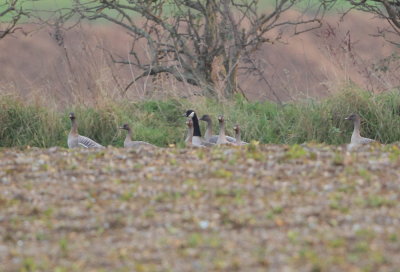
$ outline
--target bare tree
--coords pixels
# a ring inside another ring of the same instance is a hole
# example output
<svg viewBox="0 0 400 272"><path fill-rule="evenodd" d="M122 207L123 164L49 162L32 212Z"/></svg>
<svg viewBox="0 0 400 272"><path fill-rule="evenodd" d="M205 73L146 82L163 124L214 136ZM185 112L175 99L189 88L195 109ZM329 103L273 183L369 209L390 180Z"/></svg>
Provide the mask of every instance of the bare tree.
<svg viewBox="0 0 400 272"><path fill-rule="evenodd" d="M115 62L134 65L143 72L130 83L128 87L141 77L154 76L164 73L171 75L177 80L201 87L214 95L219 91L224 97L229 97L238 90L238 68L244 56L248 56L263 44L279 38L281 29L291 27L295 35L320 26L322 17L329 4L329 0L309 9L307 15L299 13L295 16L283 16L291 9L302 0L277 0L269 9L259 7L260 0L129 0L125 1L113 0L101 0L87 1L75 0L75 6L70 12L79 14L80 19L97 20L105 20L113 23L127 30L133 36L133 41L129 59L117 58ZM148 53L144 58L143 51L138 49L143 45L143 40ZM276 28L275 38L267 37L267 33Z"/></svg>
<svg viewBox="0 0 400 272"><path fill-rule="evenodd" d="M24 15L28 15L26 13L22 11L22 9L17 7L17 5L22 1L16 0L7 0L4 4L0 4L0 39L4 38L5 36L14 32L18 29L22 29L16 25Z"/></svg>
<svg viewBox="0 0 400 272"><path fill-rule="evenodd" d="M395 34L395 37L400 38L400 0L347 0L351 3L352 7L349 11L352 9L355 9L371 13L376 15L380 18L386 19L391 27L390 29L379 29L379 35L383 36L386 40L400 47L400 43L399 39L393 40L391 38L387 38L386 35L387 33L391 34Z"/></svg>

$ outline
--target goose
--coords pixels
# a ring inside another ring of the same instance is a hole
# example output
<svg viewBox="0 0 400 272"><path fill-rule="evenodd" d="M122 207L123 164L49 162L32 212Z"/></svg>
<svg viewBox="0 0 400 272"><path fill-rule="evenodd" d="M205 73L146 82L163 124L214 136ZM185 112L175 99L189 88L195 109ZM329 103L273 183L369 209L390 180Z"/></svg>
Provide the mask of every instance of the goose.
<svg viewBox="0 0 400 272"><path fill-rule="evenodd" d="M196 114L193 110L187 110L185 114L184 115L192 120L193 130L192 139L192 143L196 145L201 145L202 143L200 128L198 118Z"/></svg>
<svg viewBox="0 0 400 272"><path fill-rule="evenodd" d="M212 120L210 116L206 114L207 115L203 115L200 119L201 121L205 121L207 123L206 132L205 130L204 140L208 142L216 144L218 139L218 135L212 135ZM235 142L235 138L229 136L225 136L227 140L228 141L233 143Z"/></svg>
<svg viewBox="0 0 400 272"><path fill-rule="evenodd" d="M375 140L363 137L360 134L360 129L361 119L359 115L357 114L353 114L348 117L344 119L347 120L353 121L354 125L354 129L351 137L351 141L349 147L350 148L352 148L356 146L368 144L373 142L377 142Z"/></svg>
<svg viewBox="0 0 400 272"><path fill-rule="evenodd" d="M78 134L78 130L77 125L76 118L73 112L69 113L69 117L71 121L72 126L71 127L70 133L69 133L67 142L69 148L75 148L79 147L88 148L103 148L105 147L101 145L89 138Z"/></svg>
<svg viewBox="0 0 400 272"><path fill-rule="evenodd" d="M127 131L126 137L124 141L124 148L138 148L144 146L155 147L157 147L149 143L142 141L133 141L132 138L132 131L129 125L127 124L122 124L124 125L119 128Z"/></svg>
<svg viewBox="0 0 400 272"><path fill-rule="evenodd" d="M226 139L225 130L224 116L223 115L219 115L218 118L220 129L216 145L227 144L233 144Z"/></svg>
<svg viewBox="0 0 400 272"><path fill-rule="evenodd" d="M205 141L201 138L201 134L198 117L197 117L196 113L192 110L188 110L184 115L185 116L192 120L193 128L192 141L193 145L198 146L206 146L210 147L214 145L216 143L213 143Z"/></svg>
<svg viewBox="0 0 400 272"><path fill-rule="evenodd" d="M187 132L187 136L185 140L185 146L188 147L205 147L205 145L196 143L197 142L193 142L193 135L194 131L193 120L192 121L193 112L192 115L191 113L187 119L186 124L188 128Z"/></svg>
<svg viewBox="0 0 400 272"><path fill-rule="evenodd" d="M233 128L233 129L235 132L235 140L234 144L237 145L244 145L248 143L241 141L241 136L240 127L237 123Z"/></svg>
<svg viewBox="0 0 400 272"><path fill-rule="evenodd" d="M192 140L193 138L193 122L191 118L188 118L186 122L187 128L188 126L187 132L187 136L185 140L185 146L188 147L192 146L193 144Z"/></svg>

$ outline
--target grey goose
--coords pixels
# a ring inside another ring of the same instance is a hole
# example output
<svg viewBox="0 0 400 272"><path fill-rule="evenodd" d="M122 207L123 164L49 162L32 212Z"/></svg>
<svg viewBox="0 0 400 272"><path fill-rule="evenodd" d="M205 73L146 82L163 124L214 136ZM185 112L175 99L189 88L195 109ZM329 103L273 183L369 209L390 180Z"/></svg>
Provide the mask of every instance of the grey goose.
<svg viewBox="0 0 400 272"><path fill-rule="evenodd" d="M213 128L212 127L212 120L210 116L206 114L207 115L203 115L200 119L201 121L205 121L207 124L205 133L204 138L205 141L216 144L218 139L218 135L213 135L212 132ZM235 138L229 136L225 136L228 142L234 143L235 142Z"/></svg>
<svg viewBox="0 0 400 272"><path fill-rule="evenodd" d="M237 123L233 128L233 129L235 133L235 140L234 144L237 145L246 145L247 143L242 141L241 138L240 126Z"/></svg>
<svg viewBox="0 0 400 272"><path fill-rule="evenodd" d="M78 131L76 118L74 113L72 111L69 115L69 117L71 121L71 129L69 133L67 142L69 148L76 148L80 147L85 148L104 148L104 147L93 140L87 137L80 135L79 135Z"/></svg>
<svg viewBox="0 0 400 272"><path fill-rule="evenodd" d="M226 139L225 130L225 122L224 117L223 115L219 115L218 118L220 129L218 137L216 144L218 145L225 144L232 144L234 143L230 142Z"/></svg>
<svg viewBox="0 0 400 272"><path fill-rule="evenodd" d="M369 144L377 141L375 141L375 140L363 137L360 134L361 119L359 115L357 114L353 114L348 117L344 119L347 120L353 121L354 125L354 129L352 134L350 143L349 148L350 148L361 145Z"/></svg>
<svg viewBox="0 0 400 272"><path fill-rule="evenodd" d="M127 124L122 124L124 125L119 128L127 131L126 137L124 141L124 147L127 148L138 148L144 146L153 147L157 147L147 142L141 141L133 141L132 138L132 131L129 125Z"/></svg>

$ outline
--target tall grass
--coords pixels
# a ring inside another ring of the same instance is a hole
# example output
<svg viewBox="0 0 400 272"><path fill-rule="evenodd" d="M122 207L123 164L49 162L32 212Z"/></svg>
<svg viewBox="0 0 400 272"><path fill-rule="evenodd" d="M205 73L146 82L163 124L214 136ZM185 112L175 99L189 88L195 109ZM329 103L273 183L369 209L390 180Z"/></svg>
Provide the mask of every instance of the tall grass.
<svg viewBox="0 0 400 272"><path fill-rule="evenodd" d="M217 115L224 114L227 124L227 134L232 134L232 126L237 123L241 125L244 140L249 141L254 139L264 143L279 143L290 144L308 142L318 142L330 144L340 144L348 142L353 128L352 124L343 119L350 114L356 112L360 114L363 120L362 127L362 134L367 137L373 138L383 143L388 143L400 140L400 91L394 91L376 95L351 87L347 87L335 95L320 101L311 99L289 103L282 106L269 102L247 102L238 96L234 101L219 103L205 99L198 99L194 102L187 100L175 100L131 102L109 102L91 108L76 106L63 110L49 109L39 105L32 105L15 96L0 96L0 146L4 147L23 146L27 145L41 147L60 146L66 147L66 140L70 127L68 113L73 110L77 117L80 133L96 140L105 145L122 146L125 134L117 128L124 123L129 123L133 129L134 137L138 140L144 140L160 146L171 144L181 145L184 138L185 129L185 120L181 115L188 109L194 109L200 117L204 112L214 116L214 134L218 133Z"/></svg>

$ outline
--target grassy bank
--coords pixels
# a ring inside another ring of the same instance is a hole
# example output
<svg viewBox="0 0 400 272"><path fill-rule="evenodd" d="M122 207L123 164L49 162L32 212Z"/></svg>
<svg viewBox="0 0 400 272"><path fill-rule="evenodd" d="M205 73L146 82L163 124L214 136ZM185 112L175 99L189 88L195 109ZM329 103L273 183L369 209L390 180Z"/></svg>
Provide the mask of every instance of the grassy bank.
<svg viewBox="0 0 400 272"><path fill-rule="evenodd" d="M363 116L363 135L376 139L384 143L398 141L400 137L400 92L388 92L384 94L375 95L349 87L337 94L324 100L305 100L286 104L282 106L269 102L248 102L240 98L221 104L206 100L199 99L196 103L185 100L180 100L129 102L120 102L110 101L99 106L91 108L76 106L61 111L47 108L40 105L32 105L15 96L3 95L0 100L0 146L4 147L23 146L27 145L41 147L60 146L66 147L66 138L70 128L68 113L74 111L78 119L80 133L88 136L105 145L121 146L124 138L124 133L117 129L122 123L128 123L133 127L135 139L144 140L160 146L165 146L169 144L182 144L186 130L182 113L190 108L196 110L200 116L205 113L211 114L214 118L214 128L217 133L217 125L216 116L223 113L227 120L227 133L232 135L232 128L235 123L241 124L243 137L246 141L257 140L263 143L281 143L290 144L308 142L323 142L329 144L340 144L348 142L352 131L352 125L343 119L351 113L356 112Z"/></svg>

